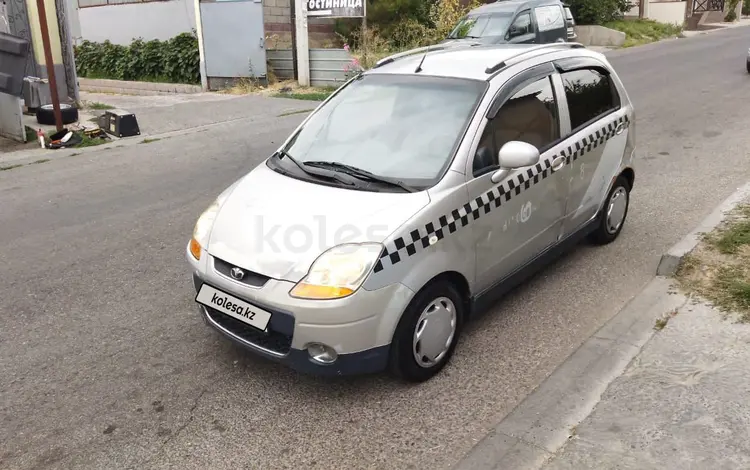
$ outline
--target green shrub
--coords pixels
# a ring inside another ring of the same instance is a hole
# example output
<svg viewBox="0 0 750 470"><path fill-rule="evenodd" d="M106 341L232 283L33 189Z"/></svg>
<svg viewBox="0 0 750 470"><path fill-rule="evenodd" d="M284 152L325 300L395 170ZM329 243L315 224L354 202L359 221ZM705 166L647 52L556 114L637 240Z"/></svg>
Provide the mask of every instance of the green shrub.
<svg viewBox="0 0 750 470"><path fill-rule="evenodd" d="M74 48L77 75L82 77L123 80L194 84L200 83L200 62L197 36L193 33L183 33L167 41L135 39L129 46L117 45L107 41L100 43L85 41Z"/></svg>
<svg viewBox="0 0 750 470"><path fill-rule="evenodd" d="M624 13L630 10L633 6L629 0L569 0L570 8L577 24L582 25L600 25L604 23L617 20L622 18Z"/></svg>
<svg viewBox="0 0 750 470"><path fill-rule="evenodd" d="M750 0L744 0L743 3L742 14L745 15L750 15Z"/></svg>

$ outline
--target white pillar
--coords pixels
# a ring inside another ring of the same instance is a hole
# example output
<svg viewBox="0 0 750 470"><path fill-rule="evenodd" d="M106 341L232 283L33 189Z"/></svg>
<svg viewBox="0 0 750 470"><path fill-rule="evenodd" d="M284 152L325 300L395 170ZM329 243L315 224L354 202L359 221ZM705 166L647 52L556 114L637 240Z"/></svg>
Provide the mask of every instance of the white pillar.
<svg viewBox="0 0 750 470"><path fill-rule="evenodd" d="M199 52L199 63L201 79L201 86L203 91L208 91L208 80L206 68L206 62L202 24L202 20L200 8L200 0L194 0L195 17L196 27L196 32L198 40Z"/></svg>

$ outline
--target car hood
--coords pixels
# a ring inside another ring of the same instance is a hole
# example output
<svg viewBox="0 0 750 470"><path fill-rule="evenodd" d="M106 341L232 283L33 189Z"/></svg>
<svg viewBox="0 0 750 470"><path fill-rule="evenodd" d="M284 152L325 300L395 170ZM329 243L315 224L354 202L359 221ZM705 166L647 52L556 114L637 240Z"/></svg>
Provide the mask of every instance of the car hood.
<svg viewBox="0 0 750 470"><path fill-rule="evenodd" d="M411 193L383 193L343 189L303 181L280 174L261 164L239 181L223 203L214 222L207 249L210 254L227 262L272 278L297 282L305 276L314 260L327 249L342 243L381 242L429 202L429 196L426 191Z"/></svg>

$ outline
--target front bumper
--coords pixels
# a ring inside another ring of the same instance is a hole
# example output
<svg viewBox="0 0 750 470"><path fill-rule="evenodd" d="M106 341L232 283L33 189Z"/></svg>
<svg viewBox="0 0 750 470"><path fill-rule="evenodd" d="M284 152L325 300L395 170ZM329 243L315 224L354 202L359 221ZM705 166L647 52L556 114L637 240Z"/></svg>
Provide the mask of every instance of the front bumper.
<svg viewBox="0 0 750 470"><path fill-rule="evenodd" d="M402 313L413 295L412 291L399 283L376 291L366 291L362 289L350 297L333 301L306 301L289 297L288 292L294 284L286 281L271 280L261 288L241 286L217 272L211 259L201 264L202 270L195 261L188 258L193 266L193 282L197 293L204 283L257 306L273 314L265 333L217 310L197 304L205 323L245 349L304 373L326 376L358 375L379 372L386 368L391 338ZM313 343L325 344L336 352L336 360L329 364L314 361L307 349Z"/></svg>

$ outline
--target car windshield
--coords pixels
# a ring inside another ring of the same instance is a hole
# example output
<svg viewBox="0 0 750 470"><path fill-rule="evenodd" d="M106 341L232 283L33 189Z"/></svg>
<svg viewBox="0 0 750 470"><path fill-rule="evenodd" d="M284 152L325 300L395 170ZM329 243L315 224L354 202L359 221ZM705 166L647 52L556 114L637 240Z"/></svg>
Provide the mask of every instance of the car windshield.
<svg viewBox="0 0 750 470"><path fill-rule="evenodd" d="M478 38L498 36L504 36L510 23L512 16L512 12L497 12L490 14L474 15L467 16L461 19L448 36L448 39Z"/></svg>
<svg viewBox="0 0 750 470"><path fill-rule="evenodd" d="M451 160L457 144L472 116L475 107L485 90L486 82L477 80L411 75L367 74L352 82L316 111L292 139L284 150L302 165L306 162L330 162L343 164L367 171L377 176L393 178L413 186L431 185L439 177Z"/></svg>

